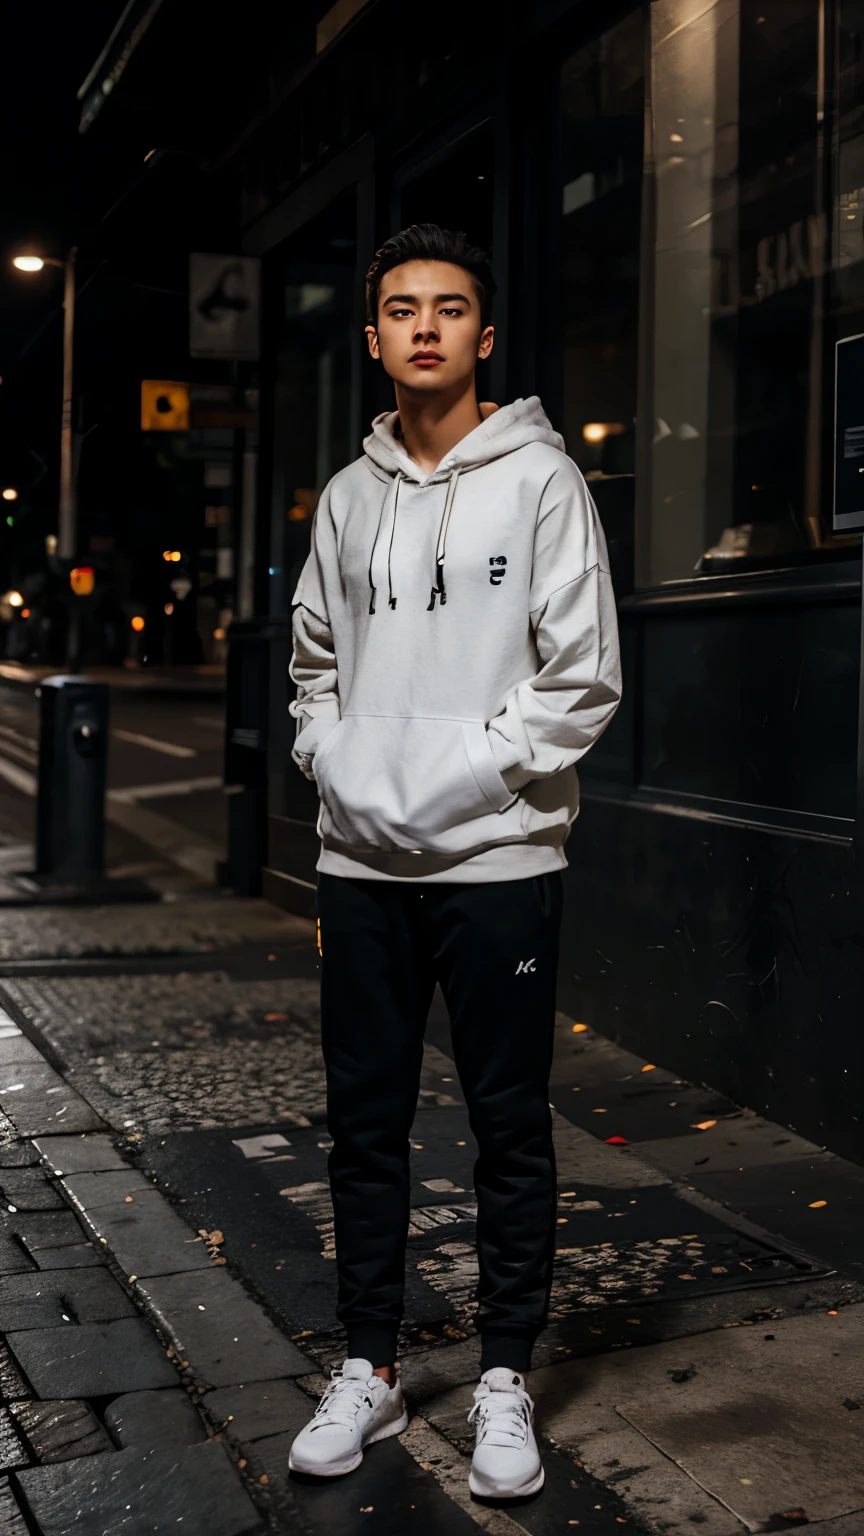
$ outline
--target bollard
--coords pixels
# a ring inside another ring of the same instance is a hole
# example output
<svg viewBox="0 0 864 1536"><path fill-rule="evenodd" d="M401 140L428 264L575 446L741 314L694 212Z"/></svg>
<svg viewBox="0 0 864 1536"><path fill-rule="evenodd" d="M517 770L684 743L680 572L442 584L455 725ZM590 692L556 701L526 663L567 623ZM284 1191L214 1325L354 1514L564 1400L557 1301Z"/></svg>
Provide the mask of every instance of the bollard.
<svg viewBox="0 0 864 1536"><path fill-rule="evenodd" d="M105 800L109 715L109 686L78 675L59 675L43 680L40 689L40 717L37 807L37 876L62 884L83 887L104 882Z"/></svg>

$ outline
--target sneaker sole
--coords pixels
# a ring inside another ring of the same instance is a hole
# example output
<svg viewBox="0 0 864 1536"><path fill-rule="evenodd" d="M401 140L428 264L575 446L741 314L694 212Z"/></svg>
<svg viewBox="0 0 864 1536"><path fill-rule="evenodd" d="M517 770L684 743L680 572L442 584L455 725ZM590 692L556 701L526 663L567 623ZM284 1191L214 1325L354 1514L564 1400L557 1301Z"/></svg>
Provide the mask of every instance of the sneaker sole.
<svg viewBox="0 0 864 1536"><path fill-rule="evenodd" d="M522 1486L512 1489L500 1489L492 1490L478 1485L475 1481L473 1470L469 1475L469 1490L474 1496L485 1499L504 1500L515 1499L527 1497L537 1492L543 1487L545 1479L545 1469L541 1466L539 1473L531 1480Z"/></svg>
<svg viewBox="0 0 864 1536"><path fill-rule="evenodd" d="M351 1459L343 1462L324 1465L306 1466L295 1462L292 1452L289 1456L289 1469L302 1474L322 1478L332 1478L344 1476L355 1470L363 1462L363 1449ZM365 1447L401 1433L407 1428L409 1420L407 1410L397 1419L383 1426L365 1441Z"/></svg>

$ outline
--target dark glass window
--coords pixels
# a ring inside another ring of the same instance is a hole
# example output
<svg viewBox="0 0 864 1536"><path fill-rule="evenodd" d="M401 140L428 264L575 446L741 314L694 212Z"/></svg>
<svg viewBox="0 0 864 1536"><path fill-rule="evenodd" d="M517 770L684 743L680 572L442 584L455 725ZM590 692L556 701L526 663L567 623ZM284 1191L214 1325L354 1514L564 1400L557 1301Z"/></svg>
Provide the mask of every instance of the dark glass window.
<svg viewBox="0 0 864 1536"><path fill-rule="evenodd" d="M644 584L837 557L829 533L830 404L826 403L824 280L827 259L824 133L825 40L820 37L820 6L813 0L783 0L783 5L731 0L705 8L683 0L658 0L651 7L653 153L648 163L655 238L646 254L645 295L653 310L649 383L640 406L640 579Z"/></svg>
<svg viewBox="0 0 864 1536"><path fill-rule="evenodd" d="M587 474L595 476L633 472L639 299L639 256L644 98L644 25L641 10L624 18L564 61L560 74L561 282L563 301L563 378L561 382L562 426L568 450Z"/></svg>

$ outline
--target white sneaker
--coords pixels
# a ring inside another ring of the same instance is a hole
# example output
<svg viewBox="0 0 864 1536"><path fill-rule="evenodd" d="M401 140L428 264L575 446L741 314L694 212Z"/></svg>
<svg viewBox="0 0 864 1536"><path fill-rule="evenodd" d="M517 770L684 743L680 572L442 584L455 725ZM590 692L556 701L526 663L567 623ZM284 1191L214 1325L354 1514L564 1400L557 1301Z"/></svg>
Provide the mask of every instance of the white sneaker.
<svg viewBox="0 0 864 1536"><path fill-rule="evenodd" d="M474 1405L469 1414L469 1423L476 1423L476 1443L469 1480L469 1489L479 1497L504 1499L523 1497L537 1492L543 1485L545 1475L533 1431L533 1403L525 1388L523 1376L506 1368L495 1368L484 1373L474 1395Z"/></svg>
<svg viewBox="0 0 864 1536"><path fill-rule="evenodd" d="M336 1477L351 1472L362 1462L364 1446L402 1432L407 1428L408 1417L399 1380L391 1388L382 1378L375 1375L369 1360L357 1358L345 1360L341 1370L334 1370L314 1416L294 1440L289 1457L290 1470L325 1477Z"/></svg>

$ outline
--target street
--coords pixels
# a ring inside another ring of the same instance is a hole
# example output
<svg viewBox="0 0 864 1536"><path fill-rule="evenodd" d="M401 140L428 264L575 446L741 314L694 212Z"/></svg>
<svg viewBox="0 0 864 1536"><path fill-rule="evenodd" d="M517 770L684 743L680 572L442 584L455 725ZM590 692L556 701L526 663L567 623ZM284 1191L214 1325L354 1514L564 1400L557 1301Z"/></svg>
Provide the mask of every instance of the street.
<svg viewBox="0 0 864 1536"><path fill-rule="evenodd" d="M405 1321L399 1347L411 1421L401 1437L370 1448L361 1468L346 1479L316 1483L288 1474L288 1447L345 1348L333 1318L335 1283L313 924L218 891L189 852L219 856L222 834L220 700L139 697L116 689L112 714L109 868L141 873L162 898L149 906L8 908L0 916L0 1179L5 1206L0 1237L0 1327L4 1333L1 1529L23 1532L194 1530L237 1536L268 1529L316 1536L556 1533L781 1531L814 1524L826 1536L859 1536L864 1500L860 1406L864 1400L864 1249L856 1216L864 1171L703 1087L631 1054L560 1013L552 1087L559 1184L558 1246L549 1324L529 1378L548 1481L538 1499L497 1509L472 1499L466 1485L472 1437L466 1421L480 1348L474 1329L473 1146L440 998L432 1007L415 1128ZM19 861L30 838L36 705L18 684L0 697L1 864ZM157 814L158 822L115 819L116 807Z"/></svg>

